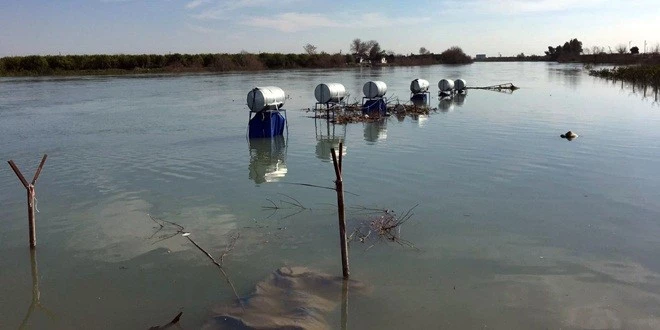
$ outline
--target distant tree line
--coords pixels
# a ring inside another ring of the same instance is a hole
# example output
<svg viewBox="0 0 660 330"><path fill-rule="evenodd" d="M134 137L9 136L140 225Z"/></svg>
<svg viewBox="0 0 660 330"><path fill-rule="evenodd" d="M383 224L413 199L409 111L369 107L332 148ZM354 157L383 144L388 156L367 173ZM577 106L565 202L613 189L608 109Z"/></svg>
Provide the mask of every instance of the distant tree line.
<svg viewBox="0 0 660 330"><path fill-rule="evenodd" d="M309 68L331 68L346 67L360 64L365 60L381 66L381 59L385 58L388 65L466 64L472 62L472 58L468 56L458 47L452 47L439 54L434 54L422 47L419 55L396 55L392 52L383 50L376 40L363 41L357 37L350 44L351 54L318 52L316 46L309 43L303 46L305 53L299 54L265 53L255 54L244 52L236 54L168 54L164 55L152 54L130 55L125 54L111 55L100 54L92 55L45 55L17 56L0 58L0 76L53 75L92 74L149 73L172 72L214 72Z"/></svg>
<svg viewBox="0 0 660 330"><path fill-rule="evenodd" d="M93 73L105 71L114 72L128 71L135 72L165 72L188 71L237 71L294 68L321 68L346 66L351 60L348 55L322 53L318 54L289 54L271 53L251 54L247 53L231 54L176 54L162 55L151 54L135 55L54 55L41 56L37 55L8 57L0 58L0 75L37 75L64 74L68 72Z"/></svg>

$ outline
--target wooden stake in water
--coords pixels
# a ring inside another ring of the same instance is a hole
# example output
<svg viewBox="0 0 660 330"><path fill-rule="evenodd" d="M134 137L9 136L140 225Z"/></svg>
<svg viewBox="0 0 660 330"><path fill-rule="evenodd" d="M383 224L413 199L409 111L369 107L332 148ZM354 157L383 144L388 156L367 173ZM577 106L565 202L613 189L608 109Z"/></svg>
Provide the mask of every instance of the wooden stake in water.
<svg viewBox="0 0 660 330"><path fill-rule="evenodd" d="M346 280L349 276L349 271L348 252L346 231L346 227L344 203L344 196L342 176L342 154L343 146L341 142L339 145L339 155L337 156L334 148L331 148L331 152L336 176L336 181L335 179L338 208L338 216L340 236L340 244L342 263L343 276Z"/></svg>
<svg viewBox="0 0 660 330"><path fill-rule="evenodd" d="M45 153L41 161L31 182L27 181L19 169L11 159L8 162L12 169L26 189L27 191L28 219L29 223L29 241L31 249L36 247L36 234L35 211L35 185L47 158Z"/></svg>

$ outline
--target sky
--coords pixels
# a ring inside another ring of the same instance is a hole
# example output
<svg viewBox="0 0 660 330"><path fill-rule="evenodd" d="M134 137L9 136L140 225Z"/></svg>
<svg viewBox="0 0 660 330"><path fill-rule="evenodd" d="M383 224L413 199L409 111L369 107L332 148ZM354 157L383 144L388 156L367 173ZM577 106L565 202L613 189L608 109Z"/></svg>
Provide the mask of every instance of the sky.
<svg viewBox="0 0 660 330"><path fill-rule="evenodd" d="M660 0L417 0L413 1L335 0L66 0L0 0L0 56L75 54L134 54L271 52L302 53L304 44L311 43L327 53L350 52L350 42L356 38L379 41L382 49L401 54L418 53L421 46L437 54L452 46L459 46L469 55L484 53L490 56L510 56L522 53L542 55L549 45L559 45L573 38L581 40L584 48L599 46L612 49L621 44L637 46L644 52L644 41L650 47L660 43Z"/></svg>

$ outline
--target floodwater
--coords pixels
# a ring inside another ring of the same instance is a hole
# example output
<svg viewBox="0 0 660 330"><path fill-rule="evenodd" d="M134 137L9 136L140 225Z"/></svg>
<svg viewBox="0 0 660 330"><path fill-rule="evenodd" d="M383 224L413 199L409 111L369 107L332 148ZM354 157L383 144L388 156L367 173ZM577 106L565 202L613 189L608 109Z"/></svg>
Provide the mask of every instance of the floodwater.
<svg viewBox="0 0 660 330"><path fill-rule="evenodd" d="M416 248L385 241L352 242L350 248L351 278L369 289L349 292L347 306L326 302L320 327L359 329L443 328L464 329L660 329L660 105L627 85L590 77L580 66L549 63L477 63L466 66L441 66L336 70L303 70L224 74L61 78L0 78L0 158L4 162L12 158L30 180L44 152L49 156L37 184L37 248L33 263L29 249L25 190L6 162L0 173L0 328L47 328L144 329L169 322L180 311L183 328L207 327L221 307L234 305L235 296L219 269L170 224L161 229L149 216L181 224L193 240L220 260L241 298L253 295L256 286L282 267L303 267L319 274L310 284L341 274L335 193L328 190L295 183L333 187L334 172L328 149L343 140L343 170L349 228L375 217L366 209L390 209L401 215L415 206L413 215L400 229L400 235ZM430 100L438 110L427 116L336 126L312 119L304 109L314 106L313 90L318 83L341 82L351 94L351 101L361 99L361 85L370 80L386 81L390 98L408 99L410 82L415 77L430 80L434 95L440 78L464 78L471 87L511 82L522 88L510 94L472 89L465 98L450 101ZM271 141L247 141L245 95L255 85L277 85L291 97L287 101L288 137ZM569 129L580 136L571 142L558 137Z"/></svg>

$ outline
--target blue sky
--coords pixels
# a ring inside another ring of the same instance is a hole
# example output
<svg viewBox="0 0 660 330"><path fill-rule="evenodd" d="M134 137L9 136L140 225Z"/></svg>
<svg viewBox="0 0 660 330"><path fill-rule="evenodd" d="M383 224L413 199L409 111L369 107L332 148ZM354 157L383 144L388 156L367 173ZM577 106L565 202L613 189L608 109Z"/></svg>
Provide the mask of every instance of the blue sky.
<svg viewBox="0 0 660 330"><path fill-rule="evenodd" d="M485 53L489 55L542 54L548 45L562 44L571 38L579 38L585 48L593 46L614 47L619 44L638 45L643 52L645 39L650 47L660 42L660 0L549 0L375 1L237 0L231 1L216 0L0 0L0 56L39 54L103 54L241 52L303 52L302 46L309 42L325 52L348 52L351 39L378 40L383 49L405 54L416 53L422 45L435 53L457 44L468 54Z"/></svg>

